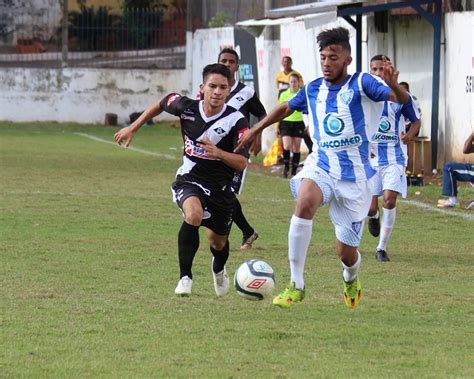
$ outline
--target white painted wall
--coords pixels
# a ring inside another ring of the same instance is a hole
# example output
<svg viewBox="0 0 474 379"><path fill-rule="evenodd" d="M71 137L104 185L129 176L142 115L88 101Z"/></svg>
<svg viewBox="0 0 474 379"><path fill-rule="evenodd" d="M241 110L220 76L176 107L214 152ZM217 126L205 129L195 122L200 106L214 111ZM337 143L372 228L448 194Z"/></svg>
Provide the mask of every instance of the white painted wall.
<svg viewBox="0 0 474 379"><path fill-rule="evenodd" d="M174 91L189 95L190 87L190 75L184 70L119 70L97 69L46 69L2 68L0 74L0 120L19 121L49 121L91 123L103 123L106 113L117 113L119 125L127 121L130 113L142 111L148 106L168 93ZM163 114L157 119L172 120L174 116Z"/></svg>
<svg viewBox="0 0 474 379"><path fill-rule="evenodd" d="M275 81L275 75L280 69L280 40L266 40L262 34L256 41L257 62L258 70L259 92L260 99L267 112L270 112L277 103L277 93ZM263 131L262 138L262 152L265 154L270 148L276 137L276 128L272 126Z"/></svg>
<svg viewBox="0 0 474 379"><path fill-rule="evenodd" d="M290 24L285 24L281 26L281 49L282 55L290 55L293 60L293 68L301 73L303 76L305 83L322 76L322 72L320 67L319 50L316 39L317 35L323 30L342 26L347 28L350 33L350 44L354 47L352 52L353 62L348 69L349 73L355 72L356 66L356 54L355 50L356 40L355 30L346 22L342 19L338 19L336 22L330 23L323 26L309 29L305 29L303 22L297 22ZM278 72L283 68L280 66ZM277 72L274 75L275 78Z"/></svg>
<svg viewBox="0 0 474 379"><path fill-rule="evenodd" d="M441 158L444 161L461 161L474 163L474 154L466 155L462 154L463 143L474 130L474 12L465 12L463 13L451 13L446 15L445 20L446 50L446 73L444 86L446 90L446 110L445 127L440 130L439 137L439 144L444 147Z"/></svg>
<svg viewBox="0 0 474 379"><path fill-rule="evenodd" d="M399 81L409 82L411 93L418 98L423 115L422 124L420 135L431 138L432 73L433 63L433 29L431 25L419 16L392 17L389 21L389 33L378 33L374 28L373 16L368 16L367 21L367 57L363 60L367 61L367 71L371 57L378 54L385 54L389 56L394 65L400 72ZM440 99L444 99L443 87L444 59L444 49L441 49L441 58ZM440 106L439 110L440 122L444 119L444 102L440 101Z"/></svg>
<svg viewBox="0 0 474 379"><path fill-rule="evenodd" d="M205 66L212 63L217 63L218 53L225 47L229 47L234 48L234 31L233 27L222 27L224 28L201 29L196 30L193 37L192 64L192 86L193 96L199 90L199 86L202 82L202 71Z"/></svg>

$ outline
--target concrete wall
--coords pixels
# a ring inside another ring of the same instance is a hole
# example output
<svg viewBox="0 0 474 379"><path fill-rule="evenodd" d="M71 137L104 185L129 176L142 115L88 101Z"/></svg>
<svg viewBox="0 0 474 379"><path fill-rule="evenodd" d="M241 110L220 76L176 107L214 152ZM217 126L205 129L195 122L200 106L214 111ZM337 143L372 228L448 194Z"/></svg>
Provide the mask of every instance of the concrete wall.
<svg viewBox="0 0 474 379"><path fill-rule="evenodd" d="M420 135L431 138L431 106L433 54L433 28L427 21L418 16L391 17L388 33L378 33L375 29L372 15L367 20L367 56L365 60L368 64L371 57L377 54L387 54L400 72L398 81L405 81L409 83L411 93L418 98L423 115ZM444 64L444 49L442 49L440 87L440 99L444 99L443 84ZM444 119L444 102L440 101L439 115L441 124Z"/></svg>
<svg viewBox="0 0 474 379"><path fill-rule="evenodd" d="M222 27L224 28L204 29L196 30L193 37L192 58L192 90L194 95L199 90L199 86L202 82L202 69L207 65L211 63L216 63L218 55L222 48L227 47L234 48L234 36L233 27Z"/></svg>
<svg viewBox="0 0 474 379"><path fill-rule="evenodd" d="M30 38L35 37L44 40L48 40L55 36L56 31L61 19L61 6L59 0L7 0L4 7L0 8L0 30L2 30L0 37L0 46L4 45L8 46L15 45L18 38Z"/></svg>
<svg viewBox="0 0 474 379"><path fill-rule="evenodd" d="M451 13L446 15L445 22L446 48L446 70L444 87L446 88L446 109L445 128L440 130L439 139L440 145L444 147L442 161L462 161L474 163L474 154L466 155L462 154L463 145L470 133L474 131L474 12L467 12L463 13Z"/></svg>
<svg viewBox="0 0 474 379"><path fill-rule="evenodd" d="M186 70L162 70L158 71L144 70L70 69L44 69L2 68L0 74L0 120L21 121L50 121L90 123L104 123L105 113L117 113L119 124L126 122L130 113L141 111L158 99L172 91L179 92L186 95L190 95L190 76ZM158 119L171 120L175 117L163 113Z"/></svg>

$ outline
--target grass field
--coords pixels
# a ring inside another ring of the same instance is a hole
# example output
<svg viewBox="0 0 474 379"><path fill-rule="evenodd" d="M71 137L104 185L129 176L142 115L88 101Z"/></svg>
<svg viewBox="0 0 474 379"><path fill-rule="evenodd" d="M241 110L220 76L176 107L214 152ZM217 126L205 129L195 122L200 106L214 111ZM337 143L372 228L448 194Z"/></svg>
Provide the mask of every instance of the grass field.
<svg viewBox="0 0 474 379"><path fill-rule="evenodd" d="M270 298L259 303L245 300L232 291L224 298L215 297L210 270L211 255L201 232L201 247L195 259L193 295L189 298L176 298L173 293L178 277L176 238L182 219L170 196L170 184L180 163L181 143L178 130L168 126L144 128L131 146L137 150L125 150L112 145L113 128L59 124L1 124L1 204L0 224L1 322L0 377L196 377L205 378L424 377L474 377L474 285L472 271L474 256L474 212L461 209L438 211L434 206L441 190L433 185L410 188L410 198L397 206L397 225L388 249L393 261L382 264L373 259L377 241L366 232L361 248L363 262L360 276L363 288L363 303L355 310L346 309L342 299L341 267L334 252L334 233L325 207L318 213L306 266L307 298L288 311L272 307ZM236 229L230 235L231 255L227 266L230 274L245 260L258 257L270 263L275 270L278 292L288 284L287 243L288 222L294 205L286 180L251 169L241 201L246 215L261 235L253 250L244 253L239 250L241 235ZM463 186L460 196L463 200L474 199L474 189Z"/></svg>

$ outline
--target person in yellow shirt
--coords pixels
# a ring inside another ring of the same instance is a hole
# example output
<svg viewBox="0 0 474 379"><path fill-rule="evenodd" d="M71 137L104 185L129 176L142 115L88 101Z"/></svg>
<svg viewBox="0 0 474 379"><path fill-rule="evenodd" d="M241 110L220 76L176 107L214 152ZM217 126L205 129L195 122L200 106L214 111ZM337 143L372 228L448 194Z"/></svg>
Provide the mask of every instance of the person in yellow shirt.
<svg viewBox="0 0 474 379"><path fill-rule="evenodd" d="M305 130L305 125L303 121L303 116L301 112L296 111L281 121L280 122L280 134L283 146L283 152L284 170L283 177L288 178L290 167L290 157L292 154L291 165L291 176L295 175L299 164L301 155L300 150L301 143ZM279 100L280 103L288 102L290 100L296 95L300 88L300 81L301 77L295 73L289 75L289 88L281 93Z"/></svg>
<svg viewBox="0 0 474 379"><path fill-rule="evenodd" d="M292 68L292 58L288 56L284 56L281 62L283 69L283 71L278 72L276 76L276 84L278 91L278 97L280 97L281 93L289 88L289 82L290 76L293 72L298 75L299 85L300 89L304 84L303 79L301 74L297 71Z"/></svg>

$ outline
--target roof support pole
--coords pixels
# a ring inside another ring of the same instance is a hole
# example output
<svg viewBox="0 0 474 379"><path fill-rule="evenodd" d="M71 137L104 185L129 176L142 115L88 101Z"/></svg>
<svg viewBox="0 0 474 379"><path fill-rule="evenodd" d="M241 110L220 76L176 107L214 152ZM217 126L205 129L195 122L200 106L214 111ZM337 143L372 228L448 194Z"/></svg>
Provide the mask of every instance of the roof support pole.
<svg viewBox="0 0 474 379"><path fill-rule="evenodd" d="M362 72L362 15L356 15L356 19L355 21L349 16L343 16L343 17L352 27L356 29L356 71L360 72L361 70Z"/></svg>
<svg viewBox="0 0 474 379"><path fill-rule="evenodd" d="M356 71L362 71L362 14L355 14L356 18L354 22L351 16L347 15L342 16L356 31ZM361 7L362 4L354 4L350 6L353 8ZM338 11L345 8L344 6L340 6Z"/></svg>
<svg viewBox="0 0 474 379"><path fill-rule="evenodd" d="M439 98L440 76L440 61L441 39L442 11L442 0L434 0L434 14L432 15L427 12L417 3L412 3L411 6L424 18L433 26L433 63L432 68L433 72L432 81L432 101L431 124L431 131L432 167L437 169L438 139L439 113Z"/></svg>

